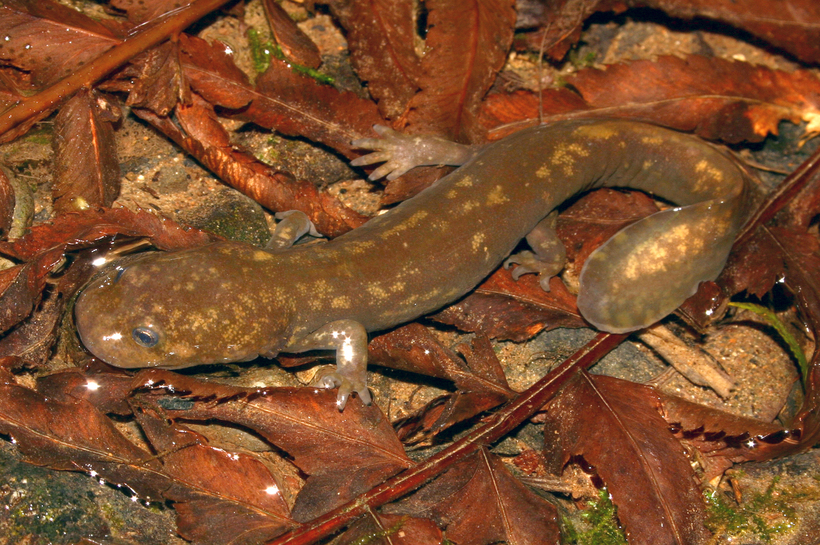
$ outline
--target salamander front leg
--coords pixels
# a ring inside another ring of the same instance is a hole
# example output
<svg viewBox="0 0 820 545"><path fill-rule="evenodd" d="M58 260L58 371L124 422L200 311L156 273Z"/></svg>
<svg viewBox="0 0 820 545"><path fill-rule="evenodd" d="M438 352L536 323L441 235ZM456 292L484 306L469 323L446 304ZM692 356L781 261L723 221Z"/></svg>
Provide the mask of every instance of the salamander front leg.
<svg viewBox="0 0 820 545"><path fill-rule="evenodd" d="M356 392L364 403L369 405L372 401L367 385L366 367L367 363L367 332L361 324L353 320L338 320L327 324L293 344L288 346L286 350L296 352L301 352L311 350L336 350L336 370L322 375L313 380L314 385L326 388L338 387L337 405L340 411L344 408L350 394Z"/></svg>
<svg viewBox="0 0 820 545"><path fill-rule="evenodd" d="M564 245L558 238L555 230L558 216L557 212L553 210L547 217L540 221L532 231L527 235L526 239L533 252L525 251L512 255L504 262L504 268L510 268L513 264L517 265L512 272L513 279L517 280L521 275L532 273L538 274L540 285L545 291L549 291L549 280L563 269L566 259L566 251Z"/></svg>
<svg viewBox="0 0 820 545"><path fill-rule="evenodd" d="M287 249L293 246L298 240L306 235L318 238L322 236L316 229L314 225L303 211L296 210L287 211L276 213L275 217L279 221L266 248L271 251L275 252Z"/></svg>
<svg viewBox="0 0 820 545"><path fill-rule="evenodd" d="M374 152L355 159L349 163L353 166L362 166L383 162L385 163L372 172L368 179L376 180L382 177L392 180L417 166L428 165L462 165L472 158L480 148L463 145L430 135L410 135L401 133L381 125L375 125L374 129L380 137L354 140L351 145L361 149L371 150Z"/></svg>

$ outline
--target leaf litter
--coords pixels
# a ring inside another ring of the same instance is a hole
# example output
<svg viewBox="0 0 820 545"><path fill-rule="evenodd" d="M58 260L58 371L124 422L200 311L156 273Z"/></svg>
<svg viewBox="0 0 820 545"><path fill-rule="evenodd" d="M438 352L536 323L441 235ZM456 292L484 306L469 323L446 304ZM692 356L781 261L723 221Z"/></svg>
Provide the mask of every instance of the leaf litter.
<svg viewBox="0 0 820 545"><path fill-rule="evenodd" d="M1 272L0 311L3 395L0 433L13 439L25 460L55 469L83 471L131 489L137 498L161 500L174 508L178 535L197 543L308 543L364 514L339 538L341 543L366 538L412 543L440 543L444 536L461 543L558 541L557 511L573 507L559 495L546 501L525 487L502 462L509 437L495 449L490 447L552 399L536 420L544 424L543 464L560 477L568 464L577 465L608 487L629 540L641 543L699 543L709 536L699 488L735 463L791 455L811 447L818 438L816 353L811 360L801 407L799 392L790 413L783 401L755 412L762 420L724 410L717 400L696 404L669 397L668 390L580 372L622 339L601 336L516 400L505 375L528 361L521 346L486 339L524 341L557 328L583 327L572 297L573 276L594 246L623 224L651 212L656 204L641 194L597 193L581 199L562 214L560 227L572 259L566 274L546 294L526 279L516 283L500 270L464 300L434 316L434 321L477 333L454 349L451 333L414 324L380 336L371 344L372 358L410 380L410 393L367 408L354 404L341 414L332 410L332 392L241 384L244 366L229 366L210 377L151 370L129 375L91 360L69 341L71 328L59 325L62 311L91 272L87 264L108 248L144 238L158 249L184 248L214 241L212 235L182 227L144 210L104 209L122 191L121 203L160 202L120 187L111 143L121 128L117 104L125 105L228 184L273 210L304 209L327 236L336 236L366 219L310 182L271 168L233 144L231 130L245 123L315 142L344 157L355 157L349 140L368 134L373 123L390 123L409 132L432 132L477 144L537 120L538 98L532 91L496 86L514 36L512 2L483 2L473 11L457 2L426 2L428 56L420 57L407 38L420 39L410 2L331 4L330 14L347 32L352 64L374 101L359 84L324 86L274 60L263 75L241 70L227 52L241 46L244 34L222 33L230 45L186 34L141 53L140 44L165 4L117 1L108 17L92 18L54 3L5 2L4 27L14 46L0 49L2 94L7 105L67 77L76 88L98 86L65 102L25 100L16 110L24 119L3 135L12 144L53 109L59 108L53 187L55 216L19 240L0 243L0 252L18 264ZM575 70L543 95L546 120L572 116L616 116L655 122L729 143L757 142L780 131L782 120L817 125L817 79L806 70L786 71L685 53L680 57L664 57ZM690 344L725 312L725 299L746 291L761 298L782 282L796 297L783 311L804 344L817 335L818 310L815 159L811 158L777 190L782 198L765 201L721 278L690 300L675 329ZM657 2L671 17L710 17L767 39L794 57L816 63L811 45L784 46L783 31L719 3L683 9ZM537 24L525 38L540 43L539 29L548 32L547 51L557 59L563 43L575 44L578 26L592 11L610 9L607 2L555 3L557 25ZM310 32L297 31L274 6L265 6L275 36L298 63L315 65ZM76 76L79 64L94 69L100 52L135 43L130 56L87 82ZM383 202L402 200L433 180L435 169L387 185ZM224 437L201 424L210 422L248 431L257 441L223 448ZM793 0L789 4L804 10L798 31L817 36L817 13ZM251 4L217 13L217 22L245 23ZM446 394L416 403L412 392L429 380ZM83 40L54 40L54 29L66 29ZM461 427L473 430L448 447L449 433ZM163 19L165 23L204 4L195 2ZM41 41L14 48L35 29ZM153 196L161 184L144 183L143 195ZM60 370L66 360L79 362L81 370ZM360 511L345 509L348 501L369 507ZM427 448L446 448L427 458Z"/></svg>

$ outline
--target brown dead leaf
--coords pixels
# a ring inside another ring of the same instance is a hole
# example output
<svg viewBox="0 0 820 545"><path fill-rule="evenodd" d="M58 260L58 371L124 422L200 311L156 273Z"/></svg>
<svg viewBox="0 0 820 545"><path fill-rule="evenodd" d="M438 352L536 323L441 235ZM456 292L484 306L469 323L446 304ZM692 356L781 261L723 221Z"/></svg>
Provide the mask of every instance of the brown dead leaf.
<svg viewBox="0 0 820 545"><path fill-rule="evenodd" d="M417 82L420 90L411 100L401 124L409 126L410 132L434 134L463 142L484 142L485 134L477 119L480 102L495 79L495 74L504 64L513 35L513 25L515 18L514 3L510 0L483 0L473 3L465 3L459 0L434 0L425 3L428 13L428 31L425 42L426 52L421 62L421 74Z"/></svg>
<svg viewBox="0 0 820 545"><path fill-rule="evenodd" d="M349 7L341 3L332 3L330 7L348 33L351 61L360 78L367 82L370 94L377 101L380 113L387 119L395 119L405 112L407 105L418 89L418 81L421 76L421 63L414 48L415 32L414 11L415 3L411 0L378 0L371 2L353 2Z"/></svg>
<svg viewBox="0 0 820 545"><path fill-rule="evenodd" d="M160 116L167 116L175 107L178 103L190 104L191 100L190 91L181 68L179 47L177 42L166 42L147 51L132 61L130 66L123 71L122 75L128 78L129 95L125 105L132 107L138 107L148 109Z"/></svg>
<svg viewBox="0 0 820 545"><path fill-rule="evenodd" d="M664 56L655 61L639 61L609 65L605 70L591 69L579 71L568 79L598 115L605 114L652 122L680 130L691 131L705 138L733 143L744 141L759 141L769 134L777 134L777 125L782 119L798 123L816 116L820 108L817 98L820 94L820 79L807 71L786 72L724 59L691 55L683 59L673 56Z"/></svg>
<svg viewBox="0 0 820 545"><path fill-rule="evenodd" d="M412 464L405 454L389 423L376 405L364 406L357 400L348 403L343 412L336 410L336 391L306 388L246 389L223 386L160 370L146 370L137 375L135 380L153 389L152 396L144 396L143 401L161 403L165 389L172 389L180 399L191 400L189 407L181 409L168 408L164 410L170 417L194 420L216 420L233 423L249 428L292 456L295 464L309 476L297 499L291 516L298 521L309 520L351 499Z"/></svg>
<svg viewBox="0 0 820 545"><path fill-rule="evenodd" d="M0 358L14 356L33 366L42 365L51 357L53 345L56 341L57 333L64 310L64 299L58 292L50 292L35 310L28 320L0 339Z"/></svg>
<svg viewBox="0 0 820 545"><path fill-rule="evenodd" d="M704 526L706 515L696 478L679 442L671 435L667 424L655 409L660 403L652 388L609 377L590 375L584 372L577 375L548 407L545 428L546 458L556 472L575 458L582 458L604 481L618 510L619 519L630 542L652 545L657 544L687 545L705 542L708 533Z"/></svg>
<svg viewBox="0 0 820 545"><path fill-rule="evenodd" d="M688 0L684 2L673 0L587 0L579 2L566 0L545 3L537 19L544 29L526 36L526 42L531 50L538 50L543 39L546 45L546 50L553 59L560 59L579 38L582 25L588 16L597 11L609 11L622 12L628 7L649 7L662 10L671 17L689 19L707 18L726 23L751 34L807 62L814 63L820 60L820 9L814 0L785 0L776 3L758 0ZM544 31L548 35L543 38Z"/></svg>
<svg viewBox="0 0 820 545"><path fill-rule="evenodd" d="M111 0L111 5L116 8L126 12L129 21L135 24L141 24L153 20L161 15L190 4L193 0Z"/></svg>
<svg viewBox="0 0 820 545"><path fill-rule="evenodd" d="M733 462L772 459L772 449L778 449L777 445L784 442L794 445L799 439L799 431L794 432L777 424L739 416L714 408L690 402L674 396L657 393L661 402L660 408L663 416L677 437L685 439L708 457L725 458Z"/></svg>
<svg viewBox="0 0 820 545"><path fill-rule="evenodd" d="M365 218L342 204L329 194L319 191L315 185L303 180L297 180L287 172L276 171L247 153L237 149L231 142L228 133L217 119L212 107L195 94L191 106L180 105L177 110L178 126L168 118L159 117L148 111L134 110L135 114L149 122L198 159L227 183L269 209L276 211L303 210L319 231L333 238L365 222Z"/></svg>
<svg viewBox="0 0 820 545"><path fill-rule="evenodd" d="M0 237L6 237L12 225L15 203L15 193L12 184L7 175L7 170L0 165Z"/></svg>
<svg viewBox="0 0 820 545"><path fill-rule="evenodd" d="M53 190L54 207L57 214L84 209L90 207L110 207L120 190L120 171L112 123L120 118L118 109L112 111L113 105L96 92L81 90L65 103L56 117L54 122L55 140L55 174Z"/></svg>
<svg viewBox="0 0 820 545"><path fill-rule="evenodd" d="M592 68L581 70L568 77L567 81L581 96L575 97L566 89L548 90L543 93L544 111L548 120L568 117L571 112L577 112L570 117L620 117L653 123L684 131L691 131L704 138L734 143L745 141L756 142L771 134L777 134L777 124L785 119L795 122L816 120L820 111L820 79L806 70L787 72L716 58L690 55L683 59L672 56L662 56L654 61L640 60L609 65L604 69ZM519 93L511 95L492 96L483 107L482 121L486 124L509 123L538 117L538 96ZM510 130L503 128L492 135L492 140L508 134Z"/></svg>
<svg viewBox="0 0 820 545"><path fill-rule="evenodd" d="M300 65L316 69L320 66L322 61L318 47L312 41L296 24L282 7L273 0L263 0L263 6L272 32L277 44L288 59Z"/></svg>
<svg viewBox="0 0 820 545"><path fill-rule="evenodd" d="M0 45L0 59L32 74L34 86L42 88L72 73L79 67L93 60L105 51L120 43L119 34L112 29L112 22L95 21L78 11L49 0L30 2L22 0L9 0L0 5L0 18L3 22L5 38Z"/></svg>
<svg viewBox="0 0 820 545"><path fill-rule="evenodd" d="M114 424L86 401L61 402L46 398L40 394L12 383L0 384L0 432L13 437L20 451L29 463L46 466L54 469L91 472L111 482L125 484L145 499L160 499L160 491L167 485L159 475L161 464L147 452L127 440L116 428Z"/></svg>
<svg viewBox="0 0 820 545"><path fill-rule="evenodd" d="M444 538L442 532L434 522L428 519L397 515L392 515L374 512L370 513L357 521L335 541L333 545L358 545L364 543L380 545L442 545Z"/></svg>
<svg viewBox="0 0 820 545"><path fill-rule="evenodd" d="M407 498L385 508L384 512L431 518L444 527L448 538L462 545L475 545L499 542L540 545L561 543L555 507L528 489L510 474L505 465L485 449L481 449L473 455L456 464L435 481Z"/></svg>
<svg viewBox="0 0 820 545"><path fill-rule="evenodd" d="M0 242L0 254L24 261L39 259L55 250L62 252L71 249L86 247L105 238L120 235L127 237L147 237L158 249L169 250L180 249L203 245L218 240L215 236L196 229L184 227L170 220L144 211L136 212L123 208L97 209L64 214L51 222L37 225L26 236L12 241Z"/></svg>
<svg viewBox="0 0 820 545"><path fill-rule="evenodd" d="M205 437L178 424L169 423L163 415L148 407L140 407L134 411L141 428L154 448L158 451L163 471L169 478L171 486L163 492L164 497L174 502L179 533L186 539L208 545L254 545L277 536L295 525L281 491L281 486L264 464L249 452L232 452L209 446Z"/></svg>
<svg viewBox="0 0 820 545"><path fill-rule="evenodd" d="M476 337L470 346L462 344L457 348L464 356L463 360L439 343L430 333L428 329L418 324L411 324L377 337L369 345L369 360L388 367L453 381L459 391L433 401L413 415L393 424L402 442L416 441L429 435L434 435L456 424L501 404L512 398L514 393L509 387L500 364L488 340L483 337Z"/></svg>
<svg viewBox="0 0 820 545"><path fill-rule="evenodd" d="M575 298L558 278L551 279L549 292L543 291L535 275L525 275L515 281L508 270L499 269L469 295L457 303L432 316L434 320L455 326L462 330L476 332L493 339L502 339L520 342L528 339L542 331L562 327L587 327L586 322L581 318L575 302Z"/></svg>

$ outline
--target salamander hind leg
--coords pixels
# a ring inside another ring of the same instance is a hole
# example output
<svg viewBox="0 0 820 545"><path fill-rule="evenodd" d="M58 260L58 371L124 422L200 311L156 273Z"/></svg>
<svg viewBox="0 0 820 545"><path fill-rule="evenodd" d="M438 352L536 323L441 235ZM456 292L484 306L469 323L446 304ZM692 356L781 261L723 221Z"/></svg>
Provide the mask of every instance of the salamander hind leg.
<svg viewBox="0 0 820 545"><path fill-rule="evenodd" d="M623 333L649 326L672 312L696 291L700 282L715 279L723 268L732 245L737 226L733 219L736 215L733 202L708 201L685 207L669 209L652 215L620 231L590 255L581 272L579 294L577 302L581 315L598 329L614 333Z"/></svg>
<svg viewBox="0 0 820 545"><path fill-rule="evenodd" d="M339 410L343 410L351 393L356 392L361 400L368 405L372 402L367 385L366 367L367 363L367 333L364 327L354 320L338 320L327 324L300 340L286 347L287 351L300 352L311 350L336 350L336 370L314 378L314 385L325 388L338 387L337 404Z"/></svg>
<svg viewBox="0 0 820 545"><path fill-rule="evenodd" d="M512 273L513 279L517 281L520 275L534 273L538 275L540 285L545 291L549 291L549 280L563 269L566 259L566 251L564 245L558 238L555 230L558 216L557 212L553 211L547 217L540 221L532 231L527 235L526 240L533 251L524 251L511 255L504 263L504 268L509 268L515 263Z"/></svg>

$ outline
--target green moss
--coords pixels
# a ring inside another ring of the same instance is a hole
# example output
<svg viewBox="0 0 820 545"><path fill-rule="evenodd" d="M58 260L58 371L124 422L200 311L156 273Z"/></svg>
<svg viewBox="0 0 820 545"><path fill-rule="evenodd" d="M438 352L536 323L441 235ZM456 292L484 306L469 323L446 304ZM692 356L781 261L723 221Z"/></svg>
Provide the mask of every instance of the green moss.
<svg viewBox="0 0 820 545"><path fill-rule="evenodd" d="M287 62L290 67L293 71L307 76L312 78L320 83L331 85L334 83L334 79L312 68L295 63L286 58L285 54L279 46L268 41L262 41L259 35L259 32L252 28L247 31L251 51L251 55L255 70L259 73L264 72L269 66L272 58L282 61Z"/></svg>
<svg viewBox="0 0 820 545"><path fill-rule="evenodd" d="M575 529L573 524L567 519L563 519L563 531L566 543L581 545L627 545L627 541L617 517L617 509L612 502L607 489L599 491L599 500L588 502L588 507L581 515L582 520L588 525L588 529L580 532Z"/></svg>
<svg viewBox="0 0 820 545"><path fill-rule="evenodd" d="M763 494L755 494L740 506L735 506L717 491L709 490L704 492L708 512L707 527L715 534L715 538L725 537L738 537L745 534L751 534L766 542L771 542L774 538L786 533L796 526L798 519L795 510L791 505L795 499L792 494L776 493L775 489L779 480L776 476Z"/></svg>

